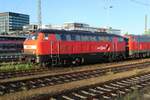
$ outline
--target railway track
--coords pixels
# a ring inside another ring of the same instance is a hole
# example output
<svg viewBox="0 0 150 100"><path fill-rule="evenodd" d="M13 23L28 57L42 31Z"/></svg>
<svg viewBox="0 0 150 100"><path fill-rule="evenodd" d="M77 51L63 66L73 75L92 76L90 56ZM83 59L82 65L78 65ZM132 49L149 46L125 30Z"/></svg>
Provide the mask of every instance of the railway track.
<svg viewBox="0 0 150 100"><path fill-rule="evenodd" d="M5 79L19 77L28 76L35 75L41 73L43 73L49 71L49 69L47 68L38 68L36 69L27 70L21 71L11 71L7 72L7 71L0 72L0 80Z"/></svg>
<svg viewBox="0 0 150 100"><path fill-rule="evenodd" d="M40 74L48 73L52 73L52 70L56 70L54 69L42 68L39 68L35 69L28 70L18 71L1 71L0 74L0 80L13 78L20 77L30 76ZM108 68L110 67L106 68L100 68L97 70L103 70L107 72L109 71L113 71L115 74L115 71L116 69L122 71L120 70L124 71L124 66L126 69L129 65L130 68L127 70L134 68L136 68L136 66L133 66L136 64L133 63L131 64L119 65L115 67L112 67ZM144 62L137 63L139 64L142 64L145 63L147 67L149 64L150 66L150 62L148 61ZM139 68L140 68L140 65L137 67ZM96 66L98 66L97 64ZM82 67L84 67L83 65ZM142 66L141 67L142 69Z"/></svg>
<svg viewBox="0 0 150 100"><path fill-rule="evenodd" d="M59 84L62 84L74 81L78 81L80 80L92 78L102 76L108 74L108 72L118 73L121 72L131 70L137 68L145 68L150 66L150 63L148 62L146 63L135 64L125 65L121 67L117 67L107 68L91 70L81 71L69 73L56 75L50 75L42 77L34 78L29 79L19 80L4 82L0 82L0 95L8 94L9 93L13 93L19 91L28 90L42 87L51 86Z"/></svg>
<svg viewBox="0 0 150 100"><path fill-rule="evenodd" d="M40 74L49 73L53 73L55 69L56 74L58 72L64 72L61 70L64 70L64 67L63 69L61 68L37 68L35 69L26 70L12 71L0 71L0 80L13 78L22 77L35 75ZM116 64L115 65L117 64L115 63L109 63L111 64L106 64L101 66L97 65L94 65L95 66L99 66L96 68L100 67L98 68L102 67L103 68L102 66L108 66ZM132 65L135 63L129 63L122 65L116 65L119 67L117 68L122 67L123 67L127 65L128 64L129 66L129 64ZM82 69L85 70L82 68L86 67L85 68L88 66L84 65L86 66L82 66L77 69ZM5 65L12 65L10 64L4 63L6 64L0 64L4 66ZM143 62L139 62L142 63L149 62L149 59L147 62L147 60ZM71 70L75 70L78 68L71 68ZM123 62L121 63L125 63L127 62ZM18 64L16 63L13 64L14 67L14 64ZM66 67L65 69L68 71ZM88 67L91 66L90 64ZM135 60L132 61L135 62ZM137 59L136 63L138 61ZM70 70L69 67L68 69ZM93 68L93 64L92 67ZM110 68L109 70L111 70ZM113 68L112 69L113 71Z"/></svg>
<svg viewBox="0 0 150 100"><path fill-rule="evenodd" d="M131 93L136 90L139 90L145 87L150 85L150 73L146 73L144 74L138 75L126 78L113 80L114 81L110 81L103 83L94 85L80 88L68 91L54 95L48 96L43 96L36 98L33 99L36 100L119 100L125 96L127 94Z"/></svg>

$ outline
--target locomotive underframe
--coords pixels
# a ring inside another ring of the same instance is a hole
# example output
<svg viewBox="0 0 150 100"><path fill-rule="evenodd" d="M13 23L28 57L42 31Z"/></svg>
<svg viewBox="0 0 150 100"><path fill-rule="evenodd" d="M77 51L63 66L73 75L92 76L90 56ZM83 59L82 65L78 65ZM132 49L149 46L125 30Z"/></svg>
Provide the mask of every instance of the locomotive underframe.
<svg viewBox="0 0 150 100"><path fill-rule="evenodd" d="M47 55L27 55L23 56L25 57L25 60L32 62L34 62L42 64L42 63L47 64L47 63L51 65L61 65L76 64L89 63L102 62L107 61L111 61L125 59L126 57L125 52L104 52L102 53L92 53L88 54L90 53L80 54L61 54L57 55L59 54Z"/></svg>
<svg viewBox="0 0 150 100"><path fill-rule="evenodd" d="M130 57L132 58L145 57L150 57L150 51L148 50L141 50L143 51L139 50L130 50L129 53Z"/></svg>

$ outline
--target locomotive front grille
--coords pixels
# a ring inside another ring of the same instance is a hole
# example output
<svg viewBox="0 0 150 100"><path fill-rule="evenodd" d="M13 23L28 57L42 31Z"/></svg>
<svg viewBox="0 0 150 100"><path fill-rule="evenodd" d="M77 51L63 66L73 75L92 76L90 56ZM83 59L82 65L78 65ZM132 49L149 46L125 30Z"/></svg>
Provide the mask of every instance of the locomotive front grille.
<svg viewBox="0 0 150 100"><path fill-rule="evenodd" d="M29 49L31 50L24 50L24 54L35 54L35 50Z"/></svg>
<svg viewBox="0 0 150 100"><path fill-rule="evenodd" d="M24 53L27 54L35 54L36 50L37 46L36 48L36 45L24 45Z"/></svg>

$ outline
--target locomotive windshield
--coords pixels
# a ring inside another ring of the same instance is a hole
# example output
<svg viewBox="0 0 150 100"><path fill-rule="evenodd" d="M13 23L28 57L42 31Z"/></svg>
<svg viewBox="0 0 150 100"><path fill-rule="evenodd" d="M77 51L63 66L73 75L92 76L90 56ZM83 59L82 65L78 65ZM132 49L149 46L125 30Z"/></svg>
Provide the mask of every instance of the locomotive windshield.
<svg viewBox="0 0 150 100"><path fill-rule="evenodd" d="M28 35L27 40L36 40L38 36L35 32L34 34L32 34Z"/></svg>

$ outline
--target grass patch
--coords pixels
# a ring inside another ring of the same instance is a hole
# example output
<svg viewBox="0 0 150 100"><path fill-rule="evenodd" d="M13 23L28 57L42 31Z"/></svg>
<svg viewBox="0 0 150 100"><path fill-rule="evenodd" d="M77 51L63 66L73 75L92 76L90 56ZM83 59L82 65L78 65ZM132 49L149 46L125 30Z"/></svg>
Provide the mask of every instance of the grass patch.
<svg viewBox="0 0 150 100"><path fill-rule="evenodd" d="M9 71L25 71L33 69L37 69L40 67L32 63L21 63L11 62L13 63L8 63L6 64L2 63L0 67L0 72Z"/></svg>

